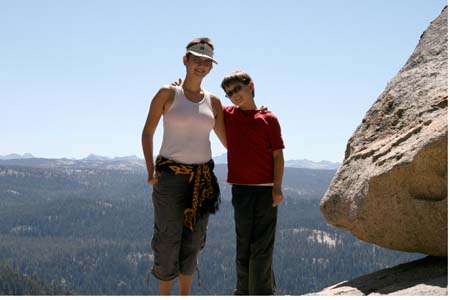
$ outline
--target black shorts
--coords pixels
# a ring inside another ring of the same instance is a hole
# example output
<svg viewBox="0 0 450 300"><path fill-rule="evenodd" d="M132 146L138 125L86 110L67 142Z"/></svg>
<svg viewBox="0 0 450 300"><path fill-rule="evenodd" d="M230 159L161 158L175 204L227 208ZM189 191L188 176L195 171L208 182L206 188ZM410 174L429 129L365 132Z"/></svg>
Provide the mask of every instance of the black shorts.
<svg viewBox="0 0 450 300"><path fill-rule="evenodd" d="M189 183L189 175L176 175L169 172L163 171L159 174L158 183L154 185L152 194L154 210L154 229L152 241L152 246L154 258L154 264L152 270L152 274L160 280L167 281L176 278L180 273L184 275L192 275L197 267L197 262L198 254L205 244L208 219L208 215L197 221L193 231L192 231L184 225L185 191L188 187Z"/></svg>

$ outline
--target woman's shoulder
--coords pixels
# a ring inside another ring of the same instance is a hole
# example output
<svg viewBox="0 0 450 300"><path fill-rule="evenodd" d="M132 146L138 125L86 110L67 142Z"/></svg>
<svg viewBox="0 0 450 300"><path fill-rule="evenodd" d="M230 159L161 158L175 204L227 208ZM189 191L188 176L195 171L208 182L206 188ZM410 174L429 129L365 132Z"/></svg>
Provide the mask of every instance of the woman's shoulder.
<svg viewBox="0 0 450 300"><path fill-rule="evenodd" d="M167 108L171 106L174 100L176 91L175 87L171 86L162 86L158 91L152 101L152 105L157 106L155 107L160 107L163 112L167 112Z"/></svg>
<svg viewBox="0 0 450 300"><path fill-rule="evenodd" d="M166 94L174 94L176 92L177 88L176 86L170 85L165 85L161 86L158 92L160 92Z"/></svg>
<svg viewBox="0 0 450 300"><path fill-rule="evenodd" d="M173 99L174 96L176 92L176 87L168 85L165 85L161 87L160 88L158 91L156 96L159 98L164 99Z"/></svg>
<svg viewBox="0 0 450 300"><path fill-rule="evenodd" d="M212 101L216 101L220 102L220 99L214 94L203 88L202 89L203 93L206 95L208 95L211 100Z"/></svg>
<svg viewBox="0 0 450 300"><path fill-rule="evenodd" d="M208 93L210 101L212 106L216 106L221 108L222 106L220 99L214 94L210 93L206 91Z"/></svg>

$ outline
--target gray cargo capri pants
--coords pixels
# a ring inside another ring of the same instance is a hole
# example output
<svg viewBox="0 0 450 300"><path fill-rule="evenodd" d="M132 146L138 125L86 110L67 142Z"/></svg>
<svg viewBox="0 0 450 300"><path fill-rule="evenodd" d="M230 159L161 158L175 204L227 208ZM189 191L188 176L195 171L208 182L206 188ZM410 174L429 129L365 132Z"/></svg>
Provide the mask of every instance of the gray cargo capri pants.
<svg viewBox="0 0 450 300"><path fill-rule="evenodd" d="M175 279L180 273L184 275L192 275L197 267L197 262L198 254L205 244L208 219L208 214L197 221L193 231L184 226L184 211L186 200L185 192L189 185L189 175L178 175L165 171L161 171L158 178L158 182L153 187L153 191L152 195L154 210L154 231L151 245L153 250L154 262L152 273L159 280L167 281Z"/></svg>

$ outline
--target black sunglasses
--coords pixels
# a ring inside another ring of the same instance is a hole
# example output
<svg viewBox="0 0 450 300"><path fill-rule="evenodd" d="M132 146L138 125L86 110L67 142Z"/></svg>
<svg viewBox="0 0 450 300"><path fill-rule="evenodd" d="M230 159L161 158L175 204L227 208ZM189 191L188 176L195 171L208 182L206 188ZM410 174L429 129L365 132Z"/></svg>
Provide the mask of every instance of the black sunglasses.
<svg viewBox="0 0 450 300"><path fill-rule="evenodd" d="M242 85L237 85L236 87L231 90L227 92L226 91L226 96L227 98L231 98L234 94L238 93L243 87Z"/></svg>

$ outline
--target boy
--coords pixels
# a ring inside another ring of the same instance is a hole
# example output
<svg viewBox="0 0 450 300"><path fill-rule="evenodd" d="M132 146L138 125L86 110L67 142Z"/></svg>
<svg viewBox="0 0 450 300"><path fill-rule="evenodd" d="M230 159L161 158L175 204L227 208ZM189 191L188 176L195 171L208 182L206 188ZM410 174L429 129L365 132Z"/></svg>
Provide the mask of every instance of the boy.
<svg viewBox="0 0 450 300"><path fill-rule="evenodd" d="M228 165L228 175L227 182L232 184L232 202L235 213L236 245L236 262L237 282L235 295L272 295L276 294L275 280L272 268L272 259L275 236L277 216L277 206L284 200L281 188L284 169L283 144L280 126L276 117L271 113L262 113L257 109L254 98L255 94L254 84L250 76L246 72L238 71L224 77L221 86L234 106L224 107L224 117L225 121Z"/></svg>

